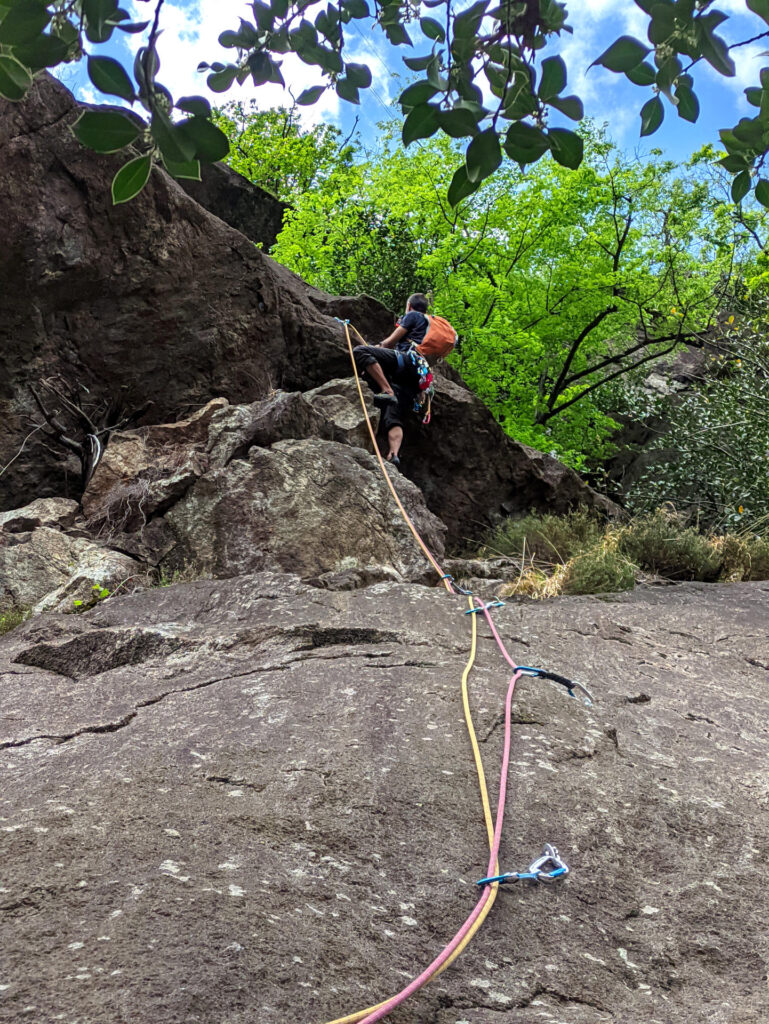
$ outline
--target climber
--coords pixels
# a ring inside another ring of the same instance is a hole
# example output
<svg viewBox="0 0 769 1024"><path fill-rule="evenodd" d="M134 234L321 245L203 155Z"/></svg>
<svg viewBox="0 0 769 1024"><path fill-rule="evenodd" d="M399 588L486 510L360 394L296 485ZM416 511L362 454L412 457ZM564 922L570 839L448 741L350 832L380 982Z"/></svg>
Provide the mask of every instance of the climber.
<svg viewBox="0 0 769 1024"><path fill-rule="evenodd" d="M399 453L403 440L403 426L408 413L421 405L420 399L432 385L432 376L426 357L419 349L431 330L434 322L447 323L440 318L427 317L427 299L424 294L416 293L409 297L405 313L392 333L378 346L359 345L353 350L358 373L365 374L374 393L374 402L382 410L382 427L387 435L389 447L386 459L396 466L400 465ZM452 333L451 348L456 336Z"/></svg>

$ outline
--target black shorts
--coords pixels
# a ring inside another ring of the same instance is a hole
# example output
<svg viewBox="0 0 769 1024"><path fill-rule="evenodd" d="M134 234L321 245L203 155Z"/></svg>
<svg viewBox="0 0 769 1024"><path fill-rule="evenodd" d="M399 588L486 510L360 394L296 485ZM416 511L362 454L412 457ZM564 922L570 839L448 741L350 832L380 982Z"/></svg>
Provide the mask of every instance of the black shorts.
<svg viewBox="0 0 769 1024"><path fill-rule="evenodd" d="M397 426L403 428L407 417L412 410L414 402L419 393L419 375L412 361L407 353L399 353L395 350L378 346L357 346L354 350L356 366L360 374L365 374L367 382L374 392L378 393L381 389L366 373L367 368L374 362L379 363L398 400L397 404L392 401L381 409L381 427L385 432Z"/></svg>

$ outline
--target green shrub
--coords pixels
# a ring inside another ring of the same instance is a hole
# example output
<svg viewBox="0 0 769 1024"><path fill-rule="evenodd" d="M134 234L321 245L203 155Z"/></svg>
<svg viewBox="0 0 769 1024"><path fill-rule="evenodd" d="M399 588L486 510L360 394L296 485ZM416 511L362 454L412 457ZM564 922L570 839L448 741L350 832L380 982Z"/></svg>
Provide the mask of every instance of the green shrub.
<svg viewBox="0 0 769 1024"><path fill-rule="evenodd" d="M619 550L629 559L643 569L672 580L689 580L712 581L718 579L722 564L722 557L717 547L693 527L686 526L682 517L672 511L661 509L651 515L638 519L617 531Z"/></svg>
<svg viewBox="0 0 769 1024"><path fill-rule="evenodd" d="M746 541L750 563L748 572L744 579L752 581L769 580L769 540L761 537L750 537Z"/></svg>
<svg viewBox="0 0 769 1024"><path fill-rule="evenodd" d="M601 543L585 550L578 554L567 563L561 584L561 593L574 595L618 592L633 589L638 568L619 550L616 538L610 537Z"/></svg>
<svg viewBox="0 0 769 1024"><path fill-rule="evenodd" d="M547 564L564 563L581 551L598 543L606 527L586 510L581 509L563 516L531 514L519 519L507 519L489 534L481 550L481 556L486 557L497 554L515 557L520 556Z"/></svg>
<svg viewBox="0 0 769 1024"><path fill-rule="evenodd" d="M0 635L4 635L19 626L27 617L28 611L22 608L14 607L0 613Z"/></svg>

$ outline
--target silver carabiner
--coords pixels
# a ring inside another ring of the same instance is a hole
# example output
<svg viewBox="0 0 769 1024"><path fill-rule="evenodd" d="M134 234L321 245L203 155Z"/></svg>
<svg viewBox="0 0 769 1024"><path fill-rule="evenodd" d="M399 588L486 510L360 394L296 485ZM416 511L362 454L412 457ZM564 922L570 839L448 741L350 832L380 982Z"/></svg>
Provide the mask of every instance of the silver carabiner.
<svg viewBox="0 0 769 1024"><path fill-rule="evenodd" d="M568 866L560 856L556 847L551 844L545 844L542 856L533 861L528 869L528 873L534 874L539 882L553 882L558 878L566 875L569 871ZM543 870L548 863L554 865L550 871Z"/></svg>

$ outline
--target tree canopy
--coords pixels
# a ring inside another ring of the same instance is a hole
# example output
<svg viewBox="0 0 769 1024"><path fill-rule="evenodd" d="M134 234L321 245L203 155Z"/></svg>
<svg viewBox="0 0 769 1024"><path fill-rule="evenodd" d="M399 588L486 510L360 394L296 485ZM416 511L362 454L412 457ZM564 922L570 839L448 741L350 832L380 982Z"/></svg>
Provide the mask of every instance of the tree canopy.
<svg viewBox="0 0 769 1024"><path fill-rule="evenodd" d="M576 170L583 160L583 135L550 122L554 111L575 123L583 119L583 103L567 90L568 69L563 57L552 51L558 36L570 32L567 5L559 0L478 0L469 6L454 0L343 0L325 5L314 0L255 0L250 6L253 17L220 34L219 43L234 53L231 62L204 64L209 89L220 94L243 82L285 84L280 64L289 52L318 69L320 82L297 97L300 104L311 105L328 89L352 104L374 81L368 65L348 60L347 29L353 23L381 26L391 44L410 49L403 64L416 77L400 94L404 146L440 134L462 142L446 192L453 208L508 162L526 167L549 153L559 165ZM125 202L141 190L158 160L176 177L199 178L200 162L217 161L229 151L226 136L212 121L209 101L199 95L175 98L161 82L156 40L161 29L163 0L155 0L153 16L135 23L116 0L0 0L0 95L12 100L22 99L39 70L85 59L92 85L102 93L145 109L147 125L116 111L85 111L74 129L81 142L101 152L127 151L130 160L116 173L112 188L114 202ZM732 50L769 34L762 26L753 38L728 45L719 31L729 16L711 0L626 0L641 10L647 22L646 40L622 35L592 62L623 76L648 94L640 110L642 136L655 133L669 108L686 121L696 121L701 111L694 80L705 63L727 78L736 74ZM762 173L769 144L769 67L765 67L745 93L756 114L719 133L736 203L753 188L759 202L769 207L769 180ZM116 31L146 35L130 70L98 50ZM760 26L769 25L769 0L745 0Z"/></svg>

